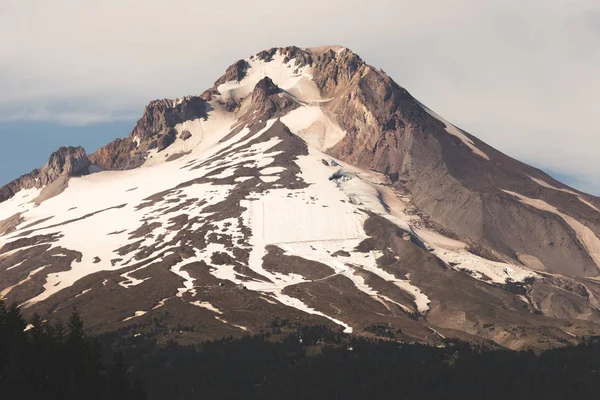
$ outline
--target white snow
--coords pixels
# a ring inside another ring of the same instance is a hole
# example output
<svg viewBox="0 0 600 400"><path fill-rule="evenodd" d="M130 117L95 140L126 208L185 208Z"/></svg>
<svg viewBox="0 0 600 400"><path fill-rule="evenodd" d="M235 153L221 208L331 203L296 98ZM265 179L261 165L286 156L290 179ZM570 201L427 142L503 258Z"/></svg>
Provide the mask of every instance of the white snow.
<svg viewBox="0 0 600 400"><path fill-rule="evenodd" d="M151 278L152 277L147 277L143 279L139 279L131 276L131 274L132 274L142 269L146 268L146 266L143 266L138 268L120 275L127 280L117 283L121 286L127 289L138 285Z"/></svg>
<svg viewBox="0 0 600 400"><path fill-rule="evenodd" d="M234 326L246 332L248 332L248 329L246 327L239 325L231 324Z"/></svg>
<svg viewBox="0 0 600 400"><path fill-rule="evenodd" d="M268 175L277 174L285 171L286 169L282 167L266 167L268 168L263 168L260 172L261 175Z"/></svg>
<svg viewBox="0 0 600 400"><path fill-rule="evenodd" d="M32 201L38 196L41 191L41 189L32 188L34 189L28 189L22 190L18 192L11 198L5 201L0 203L0 221L7 219L12 216L18 213L24 213L34 208L36 206Z"/></svg>
<svg viewBox="0 0 600 400"><path fill-rule="evenodd" d="M16 284L8 287L1 291L0 292L0 299L4 298L5 296L11 292L14 288L22 285L30 280L33 276L48 266L46 265L41 267L40 267L30 272L27 277Z"/></svg>
<svg viewBox="0 0 600 400"><path fill-rule="evenodd" d="M252 177L238 177L234 179L235 182L239 182L241 183L246 181L252 179Z"/></svg>
<svg viewBox="0 0 600 400"><path fill-rule="evenodd" d="M308 306L303 302L299 299L288 296L283 294L280 292L272 294L274 298L283 304L292 307L309 314L318 315L327 318L335 323L344 327L344 333L353 333L353 328L344 322L329 316Z"/></svg>
<svg viewBox="0 0 600 400"><path fill-rule="evenodd" d="M311 106L302 106L288 113L280 119L289 128L291 132L301 137L313 148L322 151L332 147L345 137L346 133L339 125L334 117L329 116L321 107L317 105Z"/></svg>
<svg viewBox="0 0 600 400"><path fill-rule="evenodd" d="M122 320L122 322L126 322L135 318L145 315L148 312L146 311L136 311L134 315L126 318Z"/></svg>
<svg viewBox="0 0 600 400"><path fill-rule="evenodd" d="M170 271L184 279L184 285L182 288L178 288L178 292L176 296L181 298L185 293L189 292L194 296L196 295L196 291L194 288L194 284L195 278L192 278L187 271L183 271L182 268L186 265L190 264L190 260L183 260L170 268Z"/></svg>
<svg viewBox="0 0 600 400"><path fill-rule="evenodd" d="M198 301L194 301L189 303L195 306L207 309L218 314L224 314L218 308L214 307L211 303L204 301L205 302Z"/></svg>
<svg viewBox="0 0 600 400"><path fill-rule="evenodd" d="M260 298L270 304L276 305L278 303L276 302L275 302L265 297L261 296Z"/></svg>
<svg viewBox="0 0 600 400"><path fill-rule="evenodd" d="M92 290L93 289L89 288L84 290L83 291L75 296L75 298L76 298L80 297L84 295Z"/></svg>
<svg viewBox="0 0 600 400"><path fill-rule="evenodd" d="M176 141L160 153L151 152L152 158L148 156L146 161L144 167L152 166L164 162L169 155L185 153L192 151L197 157L201 159L225 147L225 143L219 141L229 132L231 127L236 120L234 115L223 110L217 103L210 102L211 110L207 119L202 118L186 121L175 126L178 135ZM192 136L186 140L180 139L181 133L186 130L189 131ZM187 161L190 158L185 157Z"/></svg>
<svg viewBox="0 0 600 400"><path fill-rule="evenodd" d="M307 188L293 191L286 189L275 189L260 197L252 207L263 220L261 235L267 243L279 243L347 239L365 238L366 236L362 228L366 215L362 213L356 213L356 207L345 201L348 196L337 188L334 182L328 180L330 170L312 155L300 157L297 163L302 169L301 178L311 185ZM268 209L268 213L263 212Z"/></svg>
<svg viewBox="0 0 600 400"><path fill-rule="evenodd" d="M279 87L300 101L307 103L321 100L320 91L314 82L312 82L312 68L309 66L305 66L298 70L294 67L295 59L291 59L288 63L284 63L284 56L278 52L269 63L255 57L245 60L250 66L245 77L240 81L232 81L222 84L217 88L221 96L222 101L227 101L230 99L235 99L239 100L243 99L251 93L258 82L265 77L269 77Z"/></svg>
<svg viewBox="0 0 600 400"><path fill-rule="evenodd" d="M237 168L233 167L231 167L225 169L218 174L211 175L210 177L214 179L222 179L233 176L234 175Z"/></svg>
<svg viewBox="0 0 600 400"><path fill-rule="evenodd" d="M258 178L265 182L269 183L274 182L280 179L280 177L278 176L269 175L265 176L261 176Z"/></svg>
<svg viewBox="0 0 600 400"><path fill-rule="evenodd" d="M246 332L249 330L247 328L243 326L230 323L226 320L218 316L215 316L215 319L225 324L229 324L233 326Z"/></svg>
<svg viewBox="0 0 600 400"><path fill-rule="evenodd" d="M228 132L231 120L224 117L196 122L206 128L204 139L191 154L169 163L162 163L128 171L106 171L70 180L69 187L59 196L48 200L34 208L24 202L36 196L39 190L21 191L9 201L0 204L0 220L9 217L17 210L28 210L24 215L25 221L17 227L17 231L2 238L6 243L19 234L22 227L34 221L49 217L54 217L34 227L37 233L58 232L63 236L51 246L78 251L84 254L80 263L73 262L70 270L47 275L44 292L30 300L28 305L43 300L74 283L85 276L96 272L118 270L132 261L133 256L121 257L114 251L139 239L129 239L129 234L141 226L144 220L161 223L161 227L154 230L151 237L146 238L142 246L154 245L154 238L161 234L166 234L165 242L177 233L168 231L169 219L175 215L164 214L165 201L179 197L208 201L203 207L188 207L189 211L201 212L202 208L223 201L233 186L202 184L187 186L152 206L138 211L136 207L147 197L182 183L207 174L216 168L211 164L196 170L189 169L189 163L196 159L205 160L218 151L233 143L238 144L240 138L248 133L242 132L225 142L219 142ZM269 145L257 146L255 155L247 158L255 162L260 160L262 153L278 142L270 141ZM77 221L72 221L92 213L96 214ZM94 257L99 257L101 261L94 264ZM122 257L123 261L110 262ZM59 224L65 224L55 228L49 227ZM131 286L141 281L132 281ZM274 122L269 120L267 128ZM107 198L106 193L112 194Z"/></svg>
<svg viewBox="0 0 600 400"><path fill-rule="evenodd" d="M158 309L166 304L166 300L167 301L172 297L168 297L163 299L152 308L152 310Z"/></svg>
<svg viewBox="0 0 600 400"><path fill-rule="evenodd" d="M19 266L26 262L28 260L24 260L12 266L7 268L6 271L11 270L18 267Z"/></svg>
<svg viewBox="0 0 600 400"><path fill-rule="evenodd" d="M368 271L393 284L414 297L417 310L421 313L426 313L429 309L430 300L418 287L411 285L409 280L402 280L378 267L376 260L380 255L376 252L362 253L353 251L363 239L352 239L339 241L326 241L297 243L278 245L284 250L286 255L293 255L321 263L330 266L334 272L331 276L342 275L350 279L358 289L372 297L378 298L397 305L406 310L405 305L401 304L378 292L368 286L362 277L358 276L355 272L360 269ZM351 255L348 257L334 257L332 254L339 250L343 250Z"/></svg>
<svg viewBox="0 0 600 400"><path fill-rule="evenodd" d="M248 266L259 278L246 276L235 270L233 265L212 265L211 256L219 251L233 256L231 249L220 243L208 243L202 248L193 248L194 256L172 265L169 271L183 279L182 287L154 306L152 310L162 307L168 299L177 298L220 315L221 311L209 302L200 300L189 301L188 297L201 297L197 292L196 280L185 270L185 266L198 261L207 262L212 275L258 292L263 300L272 304L280 303L307 313L324 317L352 332L353 327L283 292L287 287L311 281L299 273L286 274L264 270L263 261L267 245L277 245L288 255L294 255L321 263L331 269L329 277L341 275L350 279L357 288L387 308L393 303L409 313L412 309L371 288L359 274L363 269L395 285L413 297L415 309L424 315L429 309L429 298L407 278L402 279L376 265L380 252L359 253L353 250L367 236L362 227L367 216L363 208L384 217L412 235L421 235L435 247L435 254L447 262L456 262L477 277L489 276L493 282L505 283L506 278L518 281L535 274L504 263L494 263L464 252L464 245L424 229L414 232L413 222L417 217L405 214L406 204L390 186L383 175L353 167L320 152L339 142L346 133L319 105L324 102L311 79L309 66L294 72L293 59L289 68L280 68L284 58L278 54L271 63L250 59L251 68L242 82L229 82L219 87L223 99L246 97L262 77L268 75L301 104L280 120L309 144L309 154L295 160L301 171L298 177L310 186L292 191L283 187L252 194L239 202L243 209L243 225L252 231L248 244L235 244L250 249ZM240 166L260 168L259 178L266 182L277 182L285 168L273 165L279 152L269 152L282 140L274 138L245 147L270 128L276 120L267 121L265 128L248 138L249 128L244 128L232 138L222 141L230 132L237 116L223 110L218 103L213 103L208 119L198 119L177 125L178 135L186 129L193 135L185 141L179 138L162 153L153 152L141 168L128 171L106 171L70 180L69 186L62 194L35 207L29 202L39 194L39 188L19 192L14 198L0 204L0 221L20 212L25 220L15 231L0 238L0 246L15 239L25 225L50 217L54 217L33 227L36 233L58 232L61 236L52 246L82 252L81 262L73 262L69 271L47 274L43 292L26 303L30 305L47 298L91 274L102 271L114 271L139 264L136 269L121 274L124 280L118 284L125 289L141 284L152 276L134 277L153 263L161 261L184 243L163 247L159 246L143 259L136 257L141 251L155 246L159 236L162 243L170 243L178 233L168 229L173 223L172 218L182 214L198 217L199 221L186 227L192 231L210 223L213 232L230 236L234 243L244 242L245 238L237 218L214 220L206 208L224 201L238 185L195 184L174 189L184 183L203 177L215 179L232 177ZM449 133L459 137L477 154L488 159L462 132L443 120ZM159 223L141 239L129 237L145 223ZM116 250L139 241L139 249L120 256ZM151 205L144 199L169 189L173 190ZM194 203L172 213L166 210L192 198ZM23 281L2 291L4 295L45 268L41 267ZM328 180L339 169L345 174L344 180ZM346 250L351 257L332 257L337 250ZM181 158L165 163L167 155L184 154ZM148 311L137 311L125 321L144 315ZM225 156L216 154L229 146L233 151ZM235 182L243 182L253 177L236 177ZM335 167L324 165L322 159L329 160ZM219 169L218 175L208 176Z"/></svg>
<svg viewBox="0 0 600 400"><path fill-rule="evenodd" d="M436 248L432 253L448 264L456 264L453 268L459 270L466 270L470 272L474 278L485 281L487 276L493 283L506 284L507 280L511 282L523 282L526 278L537 277L537 274L524 268L511 264L493 261L482 258L466 251L467 250L453 251L440 248Z"/></svg>

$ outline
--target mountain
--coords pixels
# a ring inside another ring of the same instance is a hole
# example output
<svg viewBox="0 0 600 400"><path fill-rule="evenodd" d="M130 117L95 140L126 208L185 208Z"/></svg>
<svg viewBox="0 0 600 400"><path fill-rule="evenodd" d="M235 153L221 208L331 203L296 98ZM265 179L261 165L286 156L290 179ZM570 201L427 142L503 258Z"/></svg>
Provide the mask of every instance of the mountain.
<svg viewBox="0 0 600 400"><path fill-rule="evenodd" d="M402 340L437 344L451 338L506 347L540 349L571 343L600 333L600 199L566 186L537 169L510 158L435 114L389 77L346 48L336 46L307 49L294 47L270 49L235 63L202 95L152 101L130 135L88 155L80 148L60 148L44 166L0 189L0 296L18 303L25 312L64 319L75 307L94 331L124 330L133 334L164 335L184 342L263 332L274 326L289 330L300 324L322 324L357 335L371 336L389 330Z"/></svg>

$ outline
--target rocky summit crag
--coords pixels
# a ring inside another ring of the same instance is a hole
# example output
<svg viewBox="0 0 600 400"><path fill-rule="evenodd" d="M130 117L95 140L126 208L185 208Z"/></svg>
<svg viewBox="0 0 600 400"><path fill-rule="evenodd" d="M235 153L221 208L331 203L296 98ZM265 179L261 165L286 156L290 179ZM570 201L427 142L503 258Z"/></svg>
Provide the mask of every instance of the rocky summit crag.
<svg viewBox="0 0 600 400"><path fill-rule="evenodd" d="M94 331L167 336L180 342L257 333L273 328L291 329L300 324L324 324L350 334L371 336L391 331L400 340L439 344L450 338L513 348L541 349L580 341L600 333L600 200L562 184L541 171L510 158L435 114L389 77L344 47L275 48L234 63L213 87L198 96L152 101L128 138L116 140L88 157L82 148L60 148L44 166L0 188L0 297L20 304L25 313L38 313L44 318L64 318L76 307Z"/></svg>

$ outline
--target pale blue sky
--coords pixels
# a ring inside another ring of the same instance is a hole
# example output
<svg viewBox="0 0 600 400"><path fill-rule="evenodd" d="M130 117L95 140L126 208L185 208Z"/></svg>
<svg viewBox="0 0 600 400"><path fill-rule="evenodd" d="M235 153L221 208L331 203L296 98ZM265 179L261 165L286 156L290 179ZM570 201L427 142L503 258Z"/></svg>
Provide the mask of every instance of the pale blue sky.
<svg viewBox="0 0 600 400"><path fill-rule="evenodd" d="M100 123L83 126L65 126L49 121L39 122L15 121L0 123L0 186L5 184L25 173L29 172L33 169L44 165L51 153L61 146L83 146L88 152L92 152L115 138L128 136L136 121L125 121Z"/></svg>
<svg viewBox="0 0 600 400"><path fill-rule="evenodd" d="M125 136L142 113L143 106L153 99L201 93L214 82L232 62L269 47L293 45L307 47L336 43L351 48L374 66L382 69L438 114L509 155L571 179L569 183L582 190L600 194L600 173L598 151L600 144L597 111L600 100L600 2L596 0L417 0L310 0L287 2L281 0L210 2L191 0L108 0L101 2L82 0L2 0L0 4L0 183L43 164L49 153L60 144L83 144L88 151L116 136ZM14 147L15 132L30 141L26 146Z"/></svg>

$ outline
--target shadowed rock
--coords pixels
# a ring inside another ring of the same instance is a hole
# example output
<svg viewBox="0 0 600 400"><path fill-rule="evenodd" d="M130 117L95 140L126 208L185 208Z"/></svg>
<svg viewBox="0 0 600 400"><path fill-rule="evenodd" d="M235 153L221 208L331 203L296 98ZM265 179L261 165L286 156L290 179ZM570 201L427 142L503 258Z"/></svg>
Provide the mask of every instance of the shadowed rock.
<svg viewBox="0 0 600 400"><path fill-rule="evenodd" d="M89 168L92 164L85 151L82 147L61 147L49 157L48 161L45 166L40 169L36 169L11 182L0 189L0 202L4 201L10 198L19 191L23 189L40 188L50 184L60 178L85 175L89 173Z"/></svg>

